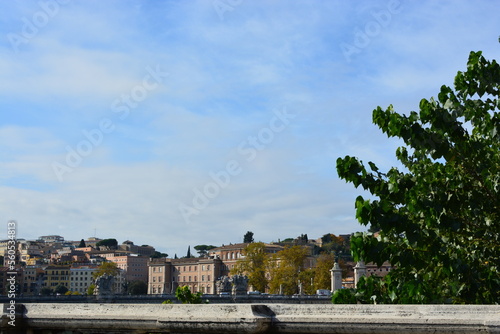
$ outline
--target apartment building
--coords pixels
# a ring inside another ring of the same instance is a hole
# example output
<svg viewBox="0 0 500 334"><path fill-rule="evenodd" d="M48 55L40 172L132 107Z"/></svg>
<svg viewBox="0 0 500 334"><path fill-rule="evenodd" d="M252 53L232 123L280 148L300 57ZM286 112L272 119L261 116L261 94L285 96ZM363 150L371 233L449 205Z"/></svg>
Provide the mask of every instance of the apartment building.
<svg viewBox="0 0 500 334"><path fill-rule="evenodd" d="M79 266L74 266L70 268L70 283L69 290L72 292L77 292L81 294L86 294L89 288L93 283L93 279L92 274L98 270L97 266L93 265L83 265Z"/></svg>
<svg viewBox="0 0 500 334"><path fill-rule="evenodd" d="M69 291L70 287L70 266L60 266L53 265L45 267L45 277L44 275L45 281L43 286L53 289L59 285L65 286Z"/></svg>
<svg viewBox="0 0 500 334"><path fill-rule="evenodd" d="M216 293L215 285L217 280L221 275L222 262L220 259L208 258L195 258L167 259L164 258L160 259L153 259L149 264L148 294L161 294L174 293L177 287L182 286L188 286L192 292L200 292L208 294L212 294Z"/></svg>
<svg viewBox="0 0 500 334"><path fill-rule="evenodd" d="M39 241L47 243L63 243L64 241L64 237L57 235L49 235L45 236L41 236L38 238L38 242Z"/></svg>
<svg viewBox="0 0 500 334"><path fill-rule="evenodd" d="M148 283L148 266L149 256L142 256L135 254L128 254L117 252L112 252L106 253L99 254L107 260L116 263L118 267L124 271L125 279L127 281L132 281L139 280Z"/></svg>
<svg viewBox="0 0 500 334"><path fill-rule="evenodd" d="M125 240L120 246L119 244L119 249L131 252L132 253L144 256L150 256L154 255L155 251L154 247L148 245L144 245L140 246L136 245L131 241L129 240Z"/></svg>
<svg viewBox="0 0 500 334"><path fill-rule="evenodd" d="M33 266L26 266L24 269L24 279L21 291L22 295L36 295L40 294L44 281L45 272L42 268Z"/></svg>

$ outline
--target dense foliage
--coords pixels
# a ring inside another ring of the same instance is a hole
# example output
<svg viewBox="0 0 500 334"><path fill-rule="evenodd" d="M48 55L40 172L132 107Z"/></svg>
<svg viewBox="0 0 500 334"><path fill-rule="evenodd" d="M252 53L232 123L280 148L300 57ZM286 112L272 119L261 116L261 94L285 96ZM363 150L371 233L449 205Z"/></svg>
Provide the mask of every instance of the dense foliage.
<svg viewBox="0 0 500 334"><path fill-rule="evenodd" d="M268 280L266 276L266 269L268 265L268 254L265 253L265 244L261 242L252 242L242 252L242 256L231 270L231 274L246 274L249 280L248 284L253 287L254 292L255 291L265 292L268 285Z"/></svg>
<svg viewBox="0 0 500 334"><path fill-rule="evenodd" d="M361 259L381 265L385 261L390 261L395 268L385 279L372 278L360 280L356 295L357 301L387 303L500 303L500 125L499 100L500 66L495 60L487 61L480 52L471 52L465 72L457 72L454 83L455 90L443 85L437 99L422 99L419 112L412 111L408 116L396 113L391 105L386 111L378 107L373 113L373 120L388 136L402 139L405 145L397 149L396 156L403 166L402 171L394 167L384 174L373 162L368 162L369 170L359 159L348 156L337 160L337 169L340 177L371 192L378 199L366 200L360 196L356 200L356 217L362 225L371 225L372 230L380 230L376 237L370 233L358 234L351 239L351 249L356 260Z"/></svg>
<svg viewBox="0 0 500 334"><path fill-rule="evenodd" d="M104 239L96 243L96 247L104 246L109 248L112 249L116 249L118 245L118 244L117 240L113 238L109 238L111 239Z"/></svg>
<svg viewBox="0 0 500 334"><path fill-rule="evenodd" d="M132 295L142 295L147 294L148 287L146 282L138 280L136 280L128 283L127 288L127 293L131 294Z"/></svg>
<svg viewBox="0 0 500 334"><path fill-rule="evenodd" d="M113 262L104 262L99 266L97 271L95 271L92 275L94 279L105 274L106 274L110 276L117 276L119 273L119 269L117 264Z"/></svg>
<svg viewBox="0 0 500 334"><path fill-rule="evenodd" d="M200 258L205 257L208 255L208 251L211 249L216 248L216 246L212 245L198 245L194 246L194 248L198 253Z"/></svg>
<svg viewBox="0 0 500 334"><path fill-rule="evenodd" d="M245 243L250 243L254 242L254 238L253 237L254 233L250 231L247 231L244 236L243 241Z"/></svg>
<svg viewBox="0 0 500 334"><path fill-rule="evenodd" d="M270 272L269 288L271 293L277 293L281 292L286 295L292 295L299 292L298 283L307 284L307 282L300 281L300 279L299 274L305 270L304 262L308 254L308 249L305 247L296 245L298 246L284 247L286 248L272 255L269 261L269 274Z"/></svg>
<svg viewBox="0 0 500 334"><path fill-rule="evenodd" d="M188 286L178 286L175 293L176 298L184 304L200 304L203 302L202 299L202 294L203 293L199 292L193 294L189 288Z"/></svg>

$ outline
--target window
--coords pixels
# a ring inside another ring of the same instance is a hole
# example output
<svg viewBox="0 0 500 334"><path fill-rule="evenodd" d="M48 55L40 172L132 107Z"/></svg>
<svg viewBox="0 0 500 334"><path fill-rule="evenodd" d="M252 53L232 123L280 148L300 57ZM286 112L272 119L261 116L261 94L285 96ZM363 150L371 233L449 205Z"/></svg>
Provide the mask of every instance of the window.
<svg viewBox="0 0 500 334"><path fill-rule="evenodd" d="M210 281L210 275L208 275L207 280Z"/></svg>
<svg viewBox="0 0 500 334"><path fill-rule="evenodd" d="M202 271L205 271L205 265L202 265Z"/></svg>
<svg viewBox="0 0 500 334"><path fill-rule="evenodd" d="M161 282L162 281L162 277L158 277L158 282Z"/></svg>
<svg viewBox="0 0 500 334"><path fill-rule="evenodd" d="M202 282L205 281L205 275L202 275L201 278Z"/></svg>
<svg viewBox="0 0 500 334"><path fill-rule="evenodd" d="M189 282L191 282L191 276L189 276L188 279Z"/></svg>
<svg viewBox="0 0 500 334"><path fill-rule="evenodd" d="M210 270L210 265L207 265L207 270Z"/></svg>

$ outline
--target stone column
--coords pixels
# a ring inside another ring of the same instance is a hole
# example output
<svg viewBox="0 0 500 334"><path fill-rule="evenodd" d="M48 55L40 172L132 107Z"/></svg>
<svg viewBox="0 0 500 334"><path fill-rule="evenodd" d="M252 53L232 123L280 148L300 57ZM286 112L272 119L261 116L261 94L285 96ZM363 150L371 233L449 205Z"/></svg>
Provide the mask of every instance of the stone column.
<svg viewBox="0 0 500 334"><path fill-rule="evenodd" d="M337 290L342 288L342 270L339 265L336 261L332 269L330 270L331 274L331 291L332 293Z"/></svg>
<svg viewBox="0 0 500 334"><path fill-rule="evenodd" d="M362 276L366 276L366 267L364 261L360 260L356 265L354 268L354 286L356 289L359 280Z"/></svg>

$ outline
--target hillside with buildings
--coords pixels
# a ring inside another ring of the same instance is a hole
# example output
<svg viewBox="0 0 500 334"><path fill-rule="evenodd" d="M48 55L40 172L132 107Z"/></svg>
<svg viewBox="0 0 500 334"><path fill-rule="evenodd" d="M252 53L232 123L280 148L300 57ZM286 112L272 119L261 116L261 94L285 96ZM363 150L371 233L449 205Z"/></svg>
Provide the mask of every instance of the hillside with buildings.
<svg viewBox="0 0 500 334"><path fill-rule="evenodd" d="M78 241L68 241L59 235L40 236L37 240L17 239L15 267L9 267L6 262L0 269L0 295L6 295L9 275L16 271L17 295L33 296L62 293L84 295L92 291L95 280L95 274L104 263L115 263L117 270L113 287L114 293L119 294L131 293L126 289L135 282L143 282L148 294L167 294L174 293L177 287L188 286L191 291L207 294L217 294L217 282L222 278L232 276L239 261L245 258L245 248L253 242L253 238L248 242L217 246L198 245L194 247L198 252L197 258L190 254L180 258L169 258L166 254L158 252L153 246L145 245L138 246L128 239L120 244L114 239L106 239L90 238ZM336 236L332 234L327 234L317 239L308 239L307 234L270 243L263 243L266 256L275 262L271 267L278 268L283 265L279 257L285 249L295 248L303 250L304 256L298 268L301 280L305 281L304 275L313 271L321 266L322 276L330 275L329 270L333 267L334 253L344 269L344 285L352 284L352 270L354 266L349 251L349 235ZM297 292L310 293L315 290L313 285L314 275L307 278L308 287L301 291L297 282ZM383 274L390 270L389 266L379 268L368 266L368 273ZM7 255L8 240L0 241L0 254ZM266 273L266 278L271 278L272 271ZM249 291L255 290L250 284ZM265 292L273 292L266 288Z"/></svg>

